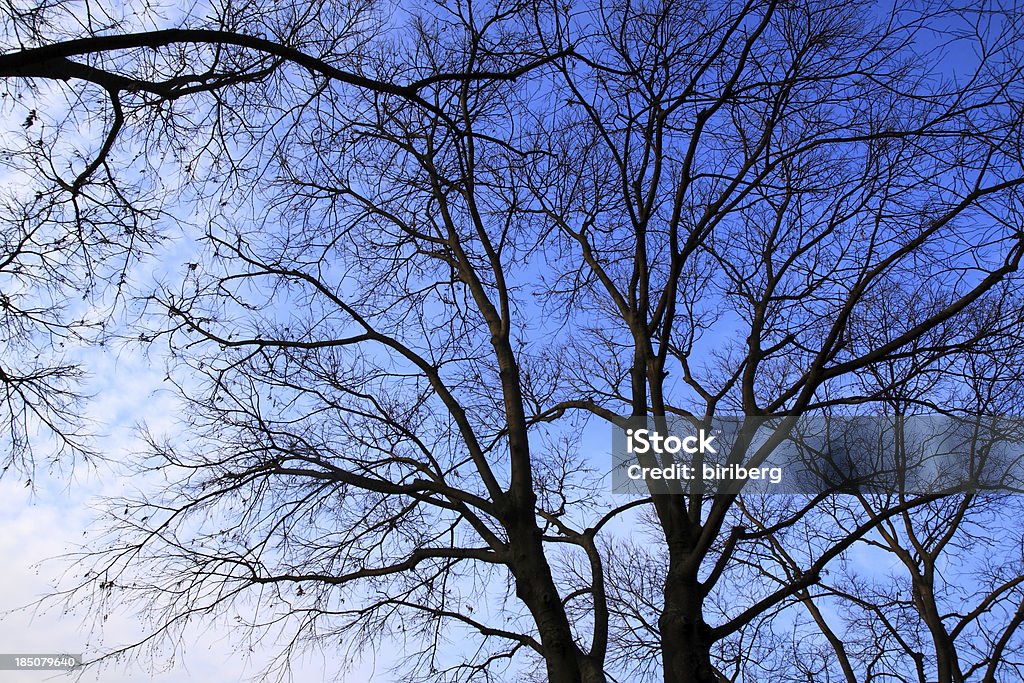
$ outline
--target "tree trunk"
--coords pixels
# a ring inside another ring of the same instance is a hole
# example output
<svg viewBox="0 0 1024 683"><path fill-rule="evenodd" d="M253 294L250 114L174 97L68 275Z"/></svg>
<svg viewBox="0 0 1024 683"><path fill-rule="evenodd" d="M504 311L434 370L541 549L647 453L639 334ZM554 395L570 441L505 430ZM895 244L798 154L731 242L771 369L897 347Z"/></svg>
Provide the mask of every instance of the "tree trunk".
<svg viewBox="0 0 1024 683"><path fill-rule="evenodd" d="M666 581L664 609L659 619L659 628L661 637L664 683L717 683L718 679L711 661L711 630L704 620L702 607L703 597L697 577L689 572L685 576L681 570L670 568ZM677 566L678 562L672 562L671 567Z"/></svg>
<svg viewBox="0 0 1024 683"><path fill-rule="evenodd" d="M936 603L933 586L933 570L930 565L926 565L921 575L914 577L914 600L919 613L932 638L936 659L936 667L937 683L963 683L964 679L959 664L955 645L944 625Z"/></svg>
<svg viewBox="0 0 1024 683"><path fill-rule="evenodd" d="M516 557L511 567L516 580L516 594L530 610L538 629L546 666L548 683L606 683L606 679L600 662L593 661L580 649L573 636L570 624L544 553L539 529L524 522L509 529L510 541Z"/></svg>

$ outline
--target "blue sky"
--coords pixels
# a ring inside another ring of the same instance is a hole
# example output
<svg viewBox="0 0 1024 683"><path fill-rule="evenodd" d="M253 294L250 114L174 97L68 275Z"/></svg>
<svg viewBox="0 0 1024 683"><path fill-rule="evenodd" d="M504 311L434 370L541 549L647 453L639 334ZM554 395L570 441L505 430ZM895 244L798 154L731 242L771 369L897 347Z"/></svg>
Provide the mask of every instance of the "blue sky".
<svg viewBox="0 0 1024 683"><path fill-rule="evenodd" d="M95 469L79 464L72 473L37 471L34 486L26 487L23 478L7 477L0 480L0 557L6 558L0 573L0 651L7 653L92 652L101 640L105 647L128 643L140 633L140 622L131 613L117 612L105 623L102 638L91 632L91 618L82 611L66 614L56 605L36 609L20 609L53 590L67 564L57 557L81 546L95 527L96 508L102 497L124 495L142 482L122 477L111 465L99 464ZM175 398L161 389L163 372L160 361L148 360L133 350L116 351L88 353L88 365L94 379L88 388L97 395L89 404L89 415L105 426L106 435L97 439L103 453L113 461L129 457L137 445L134 422L143 418L154 430L171 429L178 410ZM272 649L258 650L250 660L239 655L245 651L227 625L216 621L208 628L192 630L178 653L166 652L151 659L141 656L86 674L85 679L113 683L146 680L167 683L251 680L260 671ZM329 655L313 654L293 662L295 680L322 680L325 672L336 671L340 664ZM367 651L365 661L341 681L380 680L388 657ZM27 683L68 679L51 671L4 672L0 677L5 683Z"/></svg>
<svg viewBox="0 0 1024 683"><path fill-rule="evenodd" d="M47 591L59 575L59 564L44 563L37 576L34 563L70 550L89 536L93 523L91 507L100 496L119 496L147 482L125 480L118 471L102 466L94 473L82 465L73 476L65 471L46 476L36 474L34 488L24 486L24 480L9 476L0 482L0 527L7 531L0 540L0 552L8 559L0 584L0 610L18 607ZM88 413L106 432L96 444L114 462L128 459L138 446L134 430L136 422L144 419L155 432L173 431L182 409L168 392L162 392L164 369L157 347L150 358L143 357L137 345L84 352L82 358L92 376L85 390L97 397L89 402ZM220 619L203 631L190 631L177 665L154 676L145 657L100 672L95 679L112 683L142 678L175 683L196 680L238 680L258 672L260 660L257 656L250 665L242 666L229 622ZM93 645L82 615L65 615L57 608L32 618L23 611L0 620L0 639L6 651L89 650ZM601 469L608 465L609 428L592 420L581 445L585 458ZM193 258L186 240L170 245L167 252L138 271L158 276L162 268L180 280L181 268ZM106 625L103 643L107 646L129 642L137 637L139 625L132 614L114 614ZM296 663L297 680L319 679L339 663L314 659ZM708 336L707 345L717 345L728 339L731 321L727 319ZM347 680L389 679L370 664L349 676ZM24 681L49 679L50 674L26 672ZM872 563L867 554L863 554L864 565Z"/></svg>

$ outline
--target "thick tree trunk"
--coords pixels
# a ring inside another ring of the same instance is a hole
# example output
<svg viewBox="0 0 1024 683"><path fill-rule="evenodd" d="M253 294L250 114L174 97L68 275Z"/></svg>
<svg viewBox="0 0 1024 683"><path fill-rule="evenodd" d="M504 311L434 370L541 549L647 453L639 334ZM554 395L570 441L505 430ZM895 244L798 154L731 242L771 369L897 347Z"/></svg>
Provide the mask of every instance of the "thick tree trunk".
<svg viewBox="0 0 1024 683"><path fill-rule="evenodd" d="M530 610L538 629L547 671L547 683L606 683L606 679L600 662L593 661L580 648L573 636L569 620L557 589L548 563L544 555L540 532L535 526L524 523L524 528L510 529L510 541L516 556L511 568L516 580L516 594Z"/></svg>
<svg viewBox="0 0 1024 683"><path fill-rule="evenodd" d="M663 666L663 679L665 683L714 683L718 680L711 662L711 630L704 620L702 607L703 597L696 576L685 576L678 570L670 569L666 582L664 608L659 620Z"/></svg>

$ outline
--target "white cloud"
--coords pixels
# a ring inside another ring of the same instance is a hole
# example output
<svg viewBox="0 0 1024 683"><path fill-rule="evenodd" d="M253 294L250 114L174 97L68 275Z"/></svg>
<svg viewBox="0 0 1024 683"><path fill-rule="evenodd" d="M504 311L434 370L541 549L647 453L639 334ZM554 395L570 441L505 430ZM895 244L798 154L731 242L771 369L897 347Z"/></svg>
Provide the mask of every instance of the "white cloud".
<svg viewBox="0 0 1024 683"><path fill-rule="evenodd" d="M0 653L96 653L93 644L101 637L104 647L133 642L140 632L140 622L134 615L114 613L103 624L102 634L92 632L90 618L82 612L65 613L55 602L43 610L17 610L52 592L67 564L53 558L77 549L96 527L95 510L101 497L121 495L145 482L123 479L109 466L76 466L72 477L66 470L48 475L39 469L32 487L25 487L25 480L9 476L0 479L0 556L6 559L0 571ZM113 464L128 458L137 447L134 425L145 419L158 433L172 428L178 406L171 393L160 391L164 372L137 353L123 350L120 354L89 354L88 361L93 378L88 413L106 432L97 443ZM173 659L141 656L86 673L82 680L115 683L144 680L168 683L251 680L275 652L271 644L244 659L229 627L212 622L191 630ZM324 680L334 673L339 662L312 654L293 664L294 680ZM0 679L6 683L73 680L64 674L48 671L0 671ZM384 680L373 673L371 661L351 674L346 681Z"/></svg>

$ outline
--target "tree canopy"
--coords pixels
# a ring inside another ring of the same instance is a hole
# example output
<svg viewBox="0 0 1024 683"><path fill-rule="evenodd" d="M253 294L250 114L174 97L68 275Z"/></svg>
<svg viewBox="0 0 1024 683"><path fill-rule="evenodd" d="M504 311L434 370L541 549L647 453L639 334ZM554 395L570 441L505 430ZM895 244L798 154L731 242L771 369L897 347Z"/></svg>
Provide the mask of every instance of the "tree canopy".
<svg viewBox="0 0 1024 683"><path fill-rule="evenodd" d="M171 483L140 498L111 502L108 541L82 553L80 578L62 588L68 602L145 604L152 629L129 648L172 639L186 623L256 603L248 629L278 634L283 667L296 646L361 649L388 639L400 644L407 680L689 681L758 680L1001 680L1019 673L1023 546L1008 520L1017 499L989 494L835 493L771 496L655 490L630 498L610 494L606 458L581 449L583 425L623 426L629 416L687 418L704 425L719 417L1014 413L1020 393L1024 66L1017 8L998 5L671 1L567 3L440 0L432 3L226 4L191 10L150 7L123 16L89 2L7 8L1 68L14 127L4 161L34 185L7 188L0 262L6 342L0 374L17 462L38 419L80 451L63 399L75 370L46 351L57 341L106 324L103 313L68 305L75 289L115 298L142 347L164 348L187 410L175 435L151 435L134 465ZM168 233L196 239L196 254L154 284L131 268ZM906 573L863 577L857 553L893 556ZM972 539L1002 559L996 568L971 557ZM1006 524L1007 536L985 538L984 524ZM949 556L961 558L961 572L943 571Z"/></svg>

